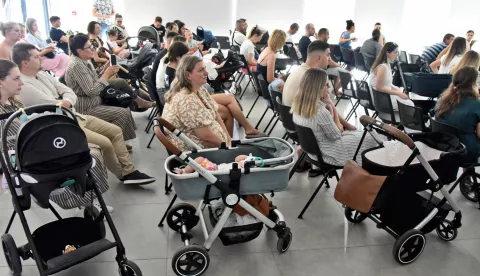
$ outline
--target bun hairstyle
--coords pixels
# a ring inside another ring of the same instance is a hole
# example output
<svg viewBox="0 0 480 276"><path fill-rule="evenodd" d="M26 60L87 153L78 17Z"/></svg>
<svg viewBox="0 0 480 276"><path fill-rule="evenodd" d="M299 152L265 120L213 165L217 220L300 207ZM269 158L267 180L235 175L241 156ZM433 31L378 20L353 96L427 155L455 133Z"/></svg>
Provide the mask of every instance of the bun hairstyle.
<svg viewBox="0 0 480 276"><path fill-rule="evenodd" d="M380 30L376 29L375 28L372 32L372 37L375 41L379 41L380 36L381 34Z"/></svg>
<svg viewBox="0 0 480 276"><path fill-rule="evenodd" d="M6 34L6 33L10 31L14 26L18 25L18 23L10 21L11 22L5 22L7 23L0 22L0 31L5 38Z"/></svg>
<svg viewBox="0 0 480 276"><path fill-rule="evenodd" d="M355 24L352 20L348 20L346 21L347 25L346 29L349 30L356 25Z"/></svg>
<svg viewBox="0 0 480 276"><path fill-rule="evenodd" d="M182 57L189 52L189 48L185 43L181 42L173 42L169 47L167 56L164 61L165 65L171 61L176 62L178 57L179 58L183 58Z"/></svg>
<svg viewBox="0 0 480 276"><path fill-rule="evenodd" d="M249 34L248 37L249 38L253 37L254 36L261 36L263 34L263 30L256 25L257 26L255 26L251 29Z"/></svg>

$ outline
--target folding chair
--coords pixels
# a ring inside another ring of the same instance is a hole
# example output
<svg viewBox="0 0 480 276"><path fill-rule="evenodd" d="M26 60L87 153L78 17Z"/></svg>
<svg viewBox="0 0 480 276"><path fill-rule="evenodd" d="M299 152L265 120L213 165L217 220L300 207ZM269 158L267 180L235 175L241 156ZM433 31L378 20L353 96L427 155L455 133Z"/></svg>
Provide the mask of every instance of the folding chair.
<svg viewBox="0 0 480 276"><path fill-rule="evenodd" d="M241 92L240 95L239 99L241 100L249 85L252 84L253 87L256 92L258 88L256 87L252 73L248 64L248 63L243 55L239 55L240 58L243 64L241 72L241 76L237 82L238 83L240 84L246 76L248 77L248 81L247 84Z"/></svg>
<svg viewBox="0 0 480 276"><path fill-rule="evenodd" d="M294 143L298 143L298 137L294 122L293 121L293 115L290 113L291 107L287 106L282 103L282 101L281 97L275 97L279 111L279 116L283 126L285 128L286 132L282 138L283 139L288 141L289 139L293 141ZM290 177L291 179L291 174Z"/></svg>
<svg viewBox="0 0 480 276"><path fill-rule="evenodd" d="M407 105L399 101L397 101L399 112L400 122L405 129L404 130L408 133L417 131L424 132L429 132L430 130L425 124L423 112L422 108Z"/></svg>
<svg viewBox="0 0 480 276"><path fill-rule="evenodd" d="M398 124L400 120L396 119L396 118L392 103L391 101L390 94L382 92L380 92L372 88L373 100L374 105L375 109L378 113L378 118L379 118L384 122L388 124Z"/></svg>
<svg viewBox="0 0 480 276"><path fill-rule="evenodd" d="M376 118L377 114L374 104L373 105L372 95L370 91L370 87L366 81L361 81L357 80L355 81L356 87L356 95L360 105L364 107L365 113L367 116L371 116L369 114L369 110L371 110L374 112L372 116L372 118Z"/></svg>
<svg viewBox="0 0 480 276"><path fill-rule="evenodd" d="M339 74L341 84L343 92L344 95L348 96L351 103L352 104L352 108L347 115L345 119L347 121L348 121L354 113L356 118L357 117L356 110L360 104L358 99L357 98L352 80L352 75L348 72L344 72L340 71ZM340 100L341 99L337 99L337 105ZM352 99L356 100L355 104Z"/></svg>
<svg viewBox="0 0 480 276"><path fill-rule="evenodd" d="M265 133L268 129L270 125L277 116L277 115L274 109L273 103L271 99L269 91L267 82L266 82L261 74L257 72L254 72L254 77L257 78L258 83L263 97L267 105L267 106L263 114L255 127L257 129L262 121L268 110L272 110L273 114L273 115L263 132Z"/></svg>

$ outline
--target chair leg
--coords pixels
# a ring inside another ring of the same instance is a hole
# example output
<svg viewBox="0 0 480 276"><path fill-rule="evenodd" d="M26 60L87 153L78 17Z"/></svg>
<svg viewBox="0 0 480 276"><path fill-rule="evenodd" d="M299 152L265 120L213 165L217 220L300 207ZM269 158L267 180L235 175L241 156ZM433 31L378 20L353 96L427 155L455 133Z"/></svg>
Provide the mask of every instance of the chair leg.
<svg viewBox="0 0 480 276"><path fill-rule="evenodd" d="M338 105L341 100L341 97L338 97L336 104L335 102L335 107Z"/></svg>
<svg viewBox="0 0 480 276"><path fill-rule="evenodd" d="M247 118L248 118L254 107L260 97L261 96L257 96L257 97L248 113L246 117Z"/></svg>
<svg viewBox="0 0 480 276"><path fill-rule="evenodd" d="M353 108L353 112L354 112L356 119L358 116L356 112L356 109L359 103L358 101L354 104L352 100L352 98L350 98L350 101L352 105L352 107L354 107L356 108Z"/></svg>
<svg viewBox="0 0 480 276"><path fill-rule="evenodd" d="M258 127L263 119L266 113L267 113L269 109L268 106L263 114L255 127L257 130L258 128Z"/></svg>
<svg viewBox="0 0 480 276"><path fill-rule="evenodd" d="M268 133L269 137L275 128L280 119L280 118L278 115L277 118L275 122L272 127Z"/></svg>
<svg viewBox="0 0 480 276"><path fill-rule="evenodd" d="M354 104L353 105L353 106L349 113L348 114L345 119L347 122L350 119L353 114L355 114L356 119L357 118L356 109L357 109L359 105L359 101L358 101Z"/></svg>
<svg viewBox="0 0 480 276"><path fill-rule="evenodd" d="M298 218L301 219L303 218L303 215L308 208L311 203L316 196L319 191L323 185L324 183L328 181L328 173L327 173L323 180L320 183L314 193L310 198L299 215Z"/></svg>
<svg viewBox="0 0 480 276"><path fill-rule="evenodd" d="M148 117L149 121L150 120L154 117L155 112L156 114L156 108L157 110L156 106L154 107L153 107Z"/></svg>
<svg viewBox="0 0 480 276"><path fill-rule="evenodd" d="M288 137L288 132L286 131L284 135L282 137L283 140L286 140Z"/></svg>
<svg viewBox="0 0 480 276"><path fill-rule="evenodd" d="M297 161L294 165L294 166L291 170L289 174L289 180L290 180L296 171L296 170L300 164L305 158L307 154L306 152L303 152L300 156Z"/></svg>
<svg viewBox="0 0 480 276"><path fill-rule="evenodd" d="M265 134L268 129L270 125L276 117L276 114L275 111L271 119L267 125L264 131L263 131Z"/></svg>
<svg viewBox="0 0 480 276"><path fill-rule="evenodd" d="M147 148L150 148L152 142L153 142L155 135L154 133L153 133L151 138L147 146Z"/></svg>
<svg viewBox="0 0 480 276"><path fill-rule="evenodd" d="M162 217L160 223L159 221L158 227L163 227L164 219L165 221L168 212L171 208L175 202L177 198L177 194L175 194L166 210L165 211Z"/></svg>
<svg viewBox="0 0 480 276"><path fill-rule="evenodd" d="M165 182L164 186L165 190L165 194L168 195L172 189L171 190L172 185L169 185L168 180L168 175L169 174L165 173Z"/></svg>
<svg viewBox="0 0 480 276"><path fill-rule="evenodd" d="M247 83L247 84L241 93L240 99L242 98L250 84L252 83L252 79L250 78L248 82Z"/></svg>

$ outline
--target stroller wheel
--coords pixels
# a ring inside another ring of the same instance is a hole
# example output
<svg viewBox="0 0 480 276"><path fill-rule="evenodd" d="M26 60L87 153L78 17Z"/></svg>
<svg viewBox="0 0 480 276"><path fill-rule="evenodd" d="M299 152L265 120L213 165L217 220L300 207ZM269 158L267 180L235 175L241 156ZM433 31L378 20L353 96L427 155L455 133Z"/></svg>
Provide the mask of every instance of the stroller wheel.
<svg viewBox="0 0 480 276"><path fill-rule="evenodd" d="M1 236L2 244L2 245L6 261L10 269L13 276L20 276L22 273L22 266L19 254L15 242L13 238L10 234L5 234Z"/></svg>
<svg viewBox="0 0 480 276"><path fill-rule="evenodd" d="M478 198L475 191L476 188L472 176L468 176L470 177L465 177L460 183L460 190L464 197L470 201L477 203L478 202ZM479 183L480 179L477 179L477 183Z"/></svg>
<svg viewBox="0 0 480 276"><path fill-rule="evenodd" d="M100 213L97 208L92 206L87 206L89 207L85 207L84 212L84 218L87 219L88 219L94 222L99 226L100 232L102 238L105 238L106 234L105 223L104 225L103 219L99 221L96 219L100 217Z"/></svg>
<svg viewBox="0 0 480 276"><path fill-rule="evenodd" d="M172 268L176 275L181 276L198 276L203 274L207 270L210 261L208 252L204 247L197 245L188 245L177 251L174 255L172 259Z"/></svg>
<svg viewBox="0 0 480 276"><path fill-rule="evenodd" d="M188 203L181 203L176 205L170 209L167 215L167 223L172 230L179 232L182 226L185 225L188 231L197 225L199 218L196 214L196 208Z"/></svg>
<svg viewBox="0 0 480 276"><path fill-rule="evenodd" d="M393 256L396 261L401 264L407 264L411 263L417 259L421 254L425 248L426 240L424 235L420 230L412 229L407 231L397 239L394 245L393 250Z"/></svg>
<svg viewBox="0 0 480 276"><path fill-rule="evenodd" d="M351 208L349 207L345 207L345 211L344 212L346 219L350 222L355 223L359 223L363 221L367 218L367 215Z"/></svg>
<svg viewBox="0 0 480 276"><path fill-rule="evenodd" d="M450 241L454 240L457 236L458 232L457 228L455 228L450 220L444 220L436 227L436 231L438 235L442 240L446 241Z"/></svg>
<svg viewBox="0 0 480 276"><path fill-rule="evenodd" d="M119 275L122 276L142 276L142 273L140 268L134 262L127 260L126 260L122 262L119 268Z"/></svg>
<svg viewBox="0 0 480 276"><path fill-rule="evenodd" d="M293 235L290 230L287 226L286 231L284 236L279 238L277 242L277 250L279 253L283 253L287 251L288 250L290 246L292 241Z"/></svg>

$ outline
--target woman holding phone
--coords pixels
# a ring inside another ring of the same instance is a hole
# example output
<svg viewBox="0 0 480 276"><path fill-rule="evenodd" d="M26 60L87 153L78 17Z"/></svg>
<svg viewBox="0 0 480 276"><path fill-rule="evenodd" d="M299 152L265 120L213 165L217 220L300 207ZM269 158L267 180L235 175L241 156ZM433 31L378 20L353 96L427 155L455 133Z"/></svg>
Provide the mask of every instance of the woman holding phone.
<svg viewBox="0 0 480 276"><path fill-rule="evenodd" d="M41 35L38 29L38 25L36 19L28 18L26 21L26 29L27 35L25 36L25 40L37 47L40 52L42 69L44 70L53 72L55 76L60 77L64 75L69 61L69 56L63 53L56 53L56 41L49 44L41 38Z"/></svg>

